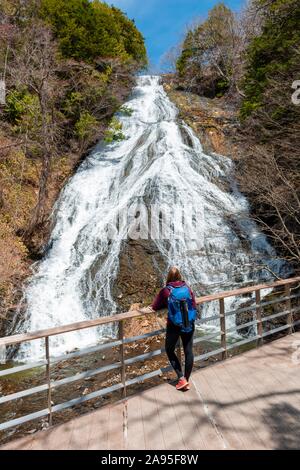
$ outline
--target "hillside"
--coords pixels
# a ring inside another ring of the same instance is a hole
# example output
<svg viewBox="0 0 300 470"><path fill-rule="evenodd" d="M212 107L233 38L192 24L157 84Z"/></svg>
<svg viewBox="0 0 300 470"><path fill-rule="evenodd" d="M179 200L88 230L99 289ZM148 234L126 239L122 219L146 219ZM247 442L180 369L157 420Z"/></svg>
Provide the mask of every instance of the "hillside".
<svg viewBox="0 0 300 470"><path fill-rule="evenodd" d="M241 189L251 204L253 217L267 235L281 257L287 260L298 270L300 258L299 190L300 186L299 148L300 128L300 108L296 99L300 67L300 6L298 0L251 0L240 14L236 14L222 2L218 4L209 12L207 20L198 22L188 32L180 47L179 54L175 61L175 89L196 95L211 101L221 110L232 109L234 118L228 137L234 141L234 148L229 150L236 162L236 177ZM190 108L188 115L195 113L195 107Z"/></svg>
<svg viewBox="0 0 300 470"><path fill-rule="evenodd" d="M6 82L6 105L0 106L0 332L11 330L22 291L23 283L30 273L31 264L40 258L48 238L51 225L50 215L60 190L94 144L103 137L108 141L123 138L118 120L111 120L116 111L127 113L121 106L132 89L135 73L146 65L147 61L143 37L132 22L121 11L97 0L90 2L86 0L55 1L51 0L4 0L0 7L0 66Z"/></svg>

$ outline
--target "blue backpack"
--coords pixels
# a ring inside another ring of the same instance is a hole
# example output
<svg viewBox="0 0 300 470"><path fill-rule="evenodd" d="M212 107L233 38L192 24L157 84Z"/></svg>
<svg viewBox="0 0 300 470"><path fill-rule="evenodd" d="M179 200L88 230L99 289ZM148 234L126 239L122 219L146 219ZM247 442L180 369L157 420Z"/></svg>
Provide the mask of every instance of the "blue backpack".
<svg viewBox="0 0 300 470"><path fill-rule="evenodd" d="M197 314L196 310L193 306L192 297L189 288L185 285L178 287L174 287L167 284L167 288L171 291L168 300L168 318L174 325L179 326L182 333L188 333L192 331Z"/></svg>

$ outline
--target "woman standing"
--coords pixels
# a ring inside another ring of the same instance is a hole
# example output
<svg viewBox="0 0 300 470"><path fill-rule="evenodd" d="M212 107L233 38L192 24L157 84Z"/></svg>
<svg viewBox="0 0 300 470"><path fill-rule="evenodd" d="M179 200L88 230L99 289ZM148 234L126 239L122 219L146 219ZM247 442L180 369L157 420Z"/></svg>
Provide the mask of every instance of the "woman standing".
<svg viewBox="0 0 300 470"><path fill-rule="evenodd" d="M176 390L190 390L189 380L192 370L194 361L193 348L193 339L195 327L195 321L197 313L196 308L196 303L194 294L187 284L183 281L182 276L178 268L172 267L169 272L167 278L166 285L159 293L155 299L151 307L155 311L162 309L168 308L168 316L166 334L165 347L168 358L178 377L178 382L176 386ZM180 337L183 345L185 360L185 373L183 373L180 362L175 352L176 345Z"/></svg>

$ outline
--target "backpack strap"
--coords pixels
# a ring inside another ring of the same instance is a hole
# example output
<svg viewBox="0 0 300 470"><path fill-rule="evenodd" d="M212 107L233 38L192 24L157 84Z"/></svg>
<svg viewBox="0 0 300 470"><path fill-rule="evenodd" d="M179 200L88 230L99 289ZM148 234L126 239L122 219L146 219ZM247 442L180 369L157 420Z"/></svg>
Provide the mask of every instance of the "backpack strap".
<svg viewBox="0 0 300 470"><path fill-rule="evenodd" d="M171 295L172 290L173 292L174 287L170 285L166 285L166 287L169 291Z"/></svg>

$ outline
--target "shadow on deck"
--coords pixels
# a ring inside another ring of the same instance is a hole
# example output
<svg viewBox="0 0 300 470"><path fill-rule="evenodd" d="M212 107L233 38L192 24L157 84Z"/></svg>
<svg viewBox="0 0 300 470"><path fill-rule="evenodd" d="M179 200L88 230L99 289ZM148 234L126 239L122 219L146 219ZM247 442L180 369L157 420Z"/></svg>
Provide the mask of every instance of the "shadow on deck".
<svg viewBox="0 0 300 470"><path fill-rule="evenodd" d="M293 343L300 340L300 333L296 333L244 354L206 368L195 373L192 378L192 389L188 392L177 392L173 386L164 384L146 391L114 405L108 406L64 424L9 443L1 448L9 450L46 450L67 449L71 450L88 449L106 450L121 449L186 449L190 450L215 449L297 449L300 445L300 365L292 362L292 355L295 351Z"/></svg>

